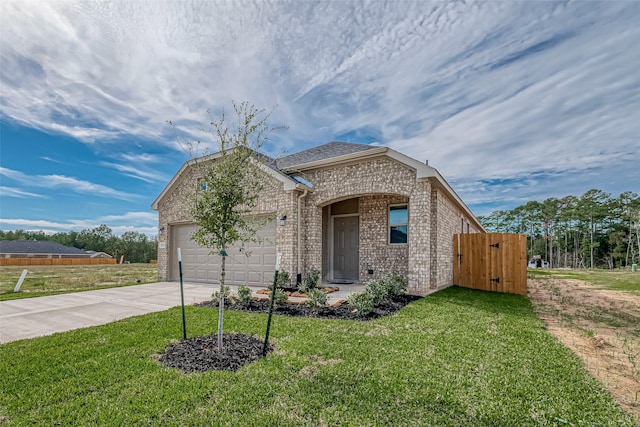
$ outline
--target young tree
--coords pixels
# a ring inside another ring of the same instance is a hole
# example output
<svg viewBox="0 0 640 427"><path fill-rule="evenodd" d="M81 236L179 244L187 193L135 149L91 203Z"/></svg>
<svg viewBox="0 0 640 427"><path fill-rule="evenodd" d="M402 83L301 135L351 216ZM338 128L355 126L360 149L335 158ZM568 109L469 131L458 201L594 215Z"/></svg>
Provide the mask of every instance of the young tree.
<svg viewBox="0 0 640 427"><path fill-rule="evenodd" d="M228 248L237 243L243 244L257 239L256 232L264 224L251 215L263 186L264 173L261 169L261 164L266 158L257 152L268 140L269 133L277 129L268 125L270 114L244 102L239 104L233 103L233 109L238 122L230 127L224 111L218 119L211 117L210 130L217 144L218 152L209 156L193 157L196 173L200 178L198 188L194 195L193 206L190 213L199 227L192 237L197 243L211 249L211 254L221 255L218 332L218 349L222 351L224 305L225 269Z"/></svg>

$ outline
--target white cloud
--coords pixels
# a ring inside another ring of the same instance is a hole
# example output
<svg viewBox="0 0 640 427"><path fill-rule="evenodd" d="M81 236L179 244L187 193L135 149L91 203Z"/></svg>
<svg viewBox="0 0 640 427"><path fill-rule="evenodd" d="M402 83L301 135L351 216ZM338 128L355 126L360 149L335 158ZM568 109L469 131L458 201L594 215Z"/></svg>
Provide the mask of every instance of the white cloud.
<svg viewBox="0 0 640 427"><path fill-rule="evenodd" d="M160 182L164 183L168 181L167 176L154 170L143 170L141 165L136 166L134 165L119 164L110 162L101 162L100 164L107 167L112 168L120 172L124 175L130 177L149 183Z"/></svg>
<svg viewBox="0 0 640 427"><path fill-rule="evenodd" d="M46 196L44 195L28 192L16 188L4 186L0 186L0 192L6 197L29 198L33 197L40 198L46 198Z"/></svg>
<svg viewBox="0 0 640 427"><path fill-rule="evenodd" d="M7 1L0 3L2 33L0 91L0 110L5 118L40 129L62 133L92 144L101 144L131 136L182 150L166 120L172 120L193 139L209 140L197 127L207 123L205 110L211 106L215 115L232 100L247 100L266 108L278 104L271 121L291 128L276 135L267 150L272 154L295 151L352 134L387 145L420 160L427 159L453 182L485 183L490 191L496 180L541 174L546 182L527 192L532 197L551 188L573 188L580 173L597 170L603 181L621 182L613 170L635 176L625 161L637 153L640 122L635 117L640 100L640 55L636 54L640 39L640 2L399 2L258 2L232 2L35 2ZM122 154L103 164L123 174L153 183L155 154L137 154L130 146L121 147ZM97 192L95 185L52 174L59 186ZM524 191L516 183L511 192L492 190L492 197L511 197ZM106 196L124 198L127 194L106 188ZM638 182L628 179L631 190L639 191Z"/></svg>
<svg viewBox="0 0 640 427"><path fill-rule="evenodd" d="M46 161L54 163L58 163L62 164L65 163L61 161L47 156L43 156L39 158L43 159L41 160L46 160Z"/></svg>
<svg viewBox="0 0 640 427"><path fill-rule="evenodd" d="M146 153L123 153L118 156L121 159L131 163L158 163L162 161L162 160L158 155Z"/></svg>
<svg viewBox="0 0 640 427"><path fill-rule="evenodd" d="M151 236L157 235L157 214L146 212L128 212L122 215L113 215L103 216L91 219L73 219L65 221L56 221L13 218L0 218L0 228L8 227L12 229L21 228L34 231L43 230L50 234L59 232L80 231L86 229L92 229L104 224L112 230L114 234L119 235L127 231L134 231Z"/></svg>
<svg viewBox="0 0 640 427"><path fill-rule="evenodd" d="M121 215L108 215L99 217L95 220L102 223L119 222L123 222L129 224L137 224L142 225L157 224L158 218L157 213L153 212L128 212Z"/></svg>
<svg viewBox="0 0 640 427"><path fill-rule="evenodd" d="M56 189L78 193L89 194L93 196L108 197L124 200L134 200L140 196L116 190L106 186L75 178L57 174L47 175L28 175L21 172L7 168L0 167L0 174L31 188L37 188Z"/></svg>

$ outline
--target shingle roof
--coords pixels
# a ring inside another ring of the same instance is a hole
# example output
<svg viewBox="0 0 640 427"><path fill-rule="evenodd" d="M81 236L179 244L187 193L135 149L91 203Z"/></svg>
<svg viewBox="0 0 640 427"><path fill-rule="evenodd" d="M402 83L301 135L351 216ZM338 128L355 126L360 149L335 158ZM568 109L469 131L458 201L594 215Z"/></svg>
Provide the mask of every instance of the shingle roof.
<svg viewBox="0 0 640 427"><path fill-rule="evenodd" d="M278 159L277 164L279 169L286 169L307 163L323 160L378 148L370 145L334 141L306 150Z"/></svg>
<svg viewBox="0 0 640 427"><path fill-rule="evenodd" d="M66 254L87 255L87 252L78 248L65 246L59 243L51 241L35 241L13 240L2 240L0 243L0 253L5 254Z"/></svg>

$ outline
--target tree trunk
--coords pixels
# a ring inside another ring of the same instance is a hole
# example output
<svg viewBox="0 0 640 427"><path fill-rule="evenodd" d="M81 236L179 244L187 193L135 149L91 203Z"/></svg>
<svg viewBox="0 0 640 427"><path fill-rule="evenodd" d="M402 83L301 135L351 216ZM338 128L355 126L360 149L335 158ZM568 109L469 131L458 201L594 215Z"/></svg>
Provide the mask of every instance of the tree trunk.
<svg viewBox="0 0 640 427"><path fill-rule="evenodd" d="M563 265L566 269L568 262L568 234L565 230L565 236L564 234L565 240L564 238L565 244L564 261L564 265Z"/></svg>
<svg viewBox="0 0 640 427"><path fill-rule="evenodd" d="M593 269L594 267L594 228L593 217L591 217L590 239L590 268Z"/></svg>
<svg viewBox="0 0 640 427"><path fill-rule="evenodd" d="M222 351L223 347L223 325L224 303L224 293L225 273L226 255L222 254L221 257L222 258L221 263L220 287L219 296L219 309L218 330L217 343L218 347L218 351ZM227 253L224 249L222 253Z"/></svg>
<svg viewBox="0 0 640 427"><path fill-rule="evenodd" d="M640 227L637 227L636 234L637 239L638 253L640 256ZM633 263L633 260L632 261Z"/></svg>
<svg viewBox="0 0 640 427"><path fill-rule="evenodd" d="M548 239L549 237L549 267L554 269L555 265L553 259L553 239L552 235L553 231L550 227Z"/></svg>

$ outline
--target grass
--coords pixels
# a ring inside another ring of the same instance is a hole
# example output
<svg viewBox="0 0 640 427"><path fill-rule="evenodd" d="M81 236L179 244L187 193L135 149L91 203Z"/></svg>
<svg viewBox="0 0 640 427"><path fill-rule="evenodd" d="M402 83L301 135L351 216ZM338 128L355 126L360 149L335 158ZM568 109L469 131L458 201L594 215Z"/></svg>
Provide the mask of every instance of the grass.
<svg viewBox="0 0 640 427"><path fill-rule="evenodd" d="M104 264L102 265L51 266L0 266L0 301L4 300L24 298L99 289L145 283L151 283L157 281L157 264ZM24 268L29 271L18 293L12 292Z"/></svg>
<svg viewBox="0 0 640 427"><path fill-rule="evenodd" d="M579 269L566 270L560 269L528 269L529 277L552 276L559 278L565 278L582 280L590 283L602 289L640 293L640 272L633 272L629 269L625 270Z"/></svg>
<svg viewBox="0 0 640 427"><path fill-rule="evenodd" d="M550 270L534 271L529 275L537 280L529 280L529 295L536 311L550 326L550 330L582 359L589 371L605 385L620 404L636 417L636 423L640 427L640 339L640 298L635 281L640 277L640 273L622 272L618 270L582 271Z"/></svg>
<svg viewBox="0 0 640 427"><path fill-rule="evenodd" d="M276 350L266 358L235 371L186 374L161 366L153 358L182 334L180 308L122 320L112 324L0 345L0 420L7 425L261 425L295 426L342 425L535 426L539 425L632 426L634 421L615 404L600 384L583 369L575 355L544 330L526 297L450 288L413 303L395 315L369 322L274 317L271 334ZM266 323L266 315L226 311L225 331L263 336ZM215 328L216 309L186 307L189 336L212 334Z"/></svg>
<svg viewBox="0 0 640 427"><path fill-rule="evenodd" d="M577 301L573 295L564 293L553 281L546 281L544 284L547 288L551 296L559 302L562 309L554 307L538 307L540 314L557 317L571 325L586 320L613 328L627 328L635 337L640 336L640 329L637 316L615 306L606 307L586 301ZM568 270L550 269L540 270L532 269L528 271L531 277L542 279L575 279L584 281L593 285L597 289L613 290L634 295L640 293L640 273L633 273L629 271L607 270Z"/></svg>

